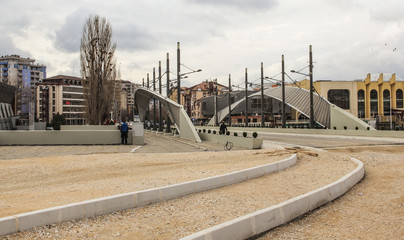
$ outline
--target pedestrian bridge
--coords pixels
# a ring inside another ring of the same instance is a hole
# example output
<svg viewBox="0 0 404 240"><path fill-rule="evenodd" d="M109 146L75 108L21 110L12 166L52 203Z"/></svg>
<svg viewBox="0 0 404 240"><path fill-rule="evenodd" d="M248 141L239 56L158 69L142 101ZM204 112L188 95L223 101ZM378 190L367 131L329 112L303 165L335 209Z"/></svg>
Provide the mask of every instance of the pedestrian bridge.
<svg viewBox="0 0 404 240"><path fill-rule="evenodd" d="M146 88L142 87L136 87L135 90L135 103L140 115L141 121L144 121L146 116L150 101L150 100L154 98L160 101L163 107L166 111L168 116L171 120L175 126L181 138L187 139L192 141L201 142L201 140L198 134L189 117L185 111L183 106L164 96L156 92Z"/></svg>
<svg viewBox="0 0 404 240"><path fill-rule="evenodd" d="M360 129L365 130L369 127L373 129L372 127L353 115L338 107L322 97L315 93L314 92L313 96L314 120L317 124L325 128L330 129L335 127L337 129L344 129L345 127L348 129ZM296 87L285 87L285 104L295 109L306 117L310 118L310 93L308 90ZM276 87L274 88L264 89L264 96L276 99L282 101L282 87ZM229 111L228 107L226 107L217 113L217 118L218 122L222 121L229 115ZM241 104L245 104L245 98L231 104L231 110ZM261 92L257 92L248 96L248 99L261 95ZM215 125L215 116L209 121L208 125Z"/></svg>

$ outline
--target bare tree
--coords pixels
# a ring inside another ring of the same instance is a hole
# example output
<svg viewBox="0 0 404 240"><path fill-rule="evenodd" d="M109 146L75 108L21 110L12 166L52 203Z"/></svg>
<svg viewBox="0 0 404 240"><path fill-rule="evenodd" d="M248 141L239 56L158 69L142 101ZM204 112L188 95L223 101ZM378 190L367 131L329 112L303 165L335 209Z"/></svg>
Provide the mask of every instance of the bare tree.
<svg viewBox="0 0 404 240"><path fill-rule="evenodd" d="M111 110L114 100L114 95L116 80L116 62L114 56L117 44L112 42L112 30L111 26L107 20L96 15L97 16L90 16L85 23L82 34L80 50L81 66L81 73L84 80L83 89L84 87L84 97L86 101L86 119L89 124L101 124L107 119Z"/></svg>

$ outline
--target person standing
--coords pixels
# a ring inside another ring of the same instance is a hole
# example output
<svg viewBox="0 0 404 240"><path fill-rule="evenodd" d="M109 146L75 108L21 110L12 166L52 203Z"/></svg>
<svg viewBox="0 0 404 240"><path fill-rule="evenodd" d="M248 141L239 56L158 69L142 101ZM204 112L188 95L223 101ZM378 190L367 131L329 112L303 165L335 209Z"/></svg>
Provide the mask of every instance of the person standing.
<svg viewBox="0 0 404 240"><path fill-rule="evenodd" d="M121 133L121 143L123 144L127 144L128 132L129 128L128 125L125 120L124 120L122 124L121 125L120 131Z"/></svg>
<svg viewBox="0 0 404 240"><path fill-rule="evenodd" d="M220 127L220 132L219 130L220 134L224 134L222 135L226 134L227 130L227 128L226 124L222 121Z"/></svg>

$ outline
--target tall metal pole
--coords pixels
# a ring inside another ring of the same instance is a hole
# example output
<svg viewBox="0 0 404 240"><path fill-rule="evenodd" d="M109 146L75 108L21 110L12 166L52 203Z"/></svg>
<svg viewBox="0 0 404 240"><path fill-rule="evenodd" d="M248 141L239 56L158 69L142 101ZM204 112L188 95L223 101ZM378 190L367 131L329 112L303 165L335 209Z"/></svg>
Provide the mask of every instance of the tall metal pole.
<svg viewBox="0 0 404 240"><path fill-rule="evenodd" d="M213 87L214 95L214 112L215 120L214 122L215 126L218 126L218 118L217 113L218 113L217 96L217 79L216 79L212 81L214 85Z"/></svg>
<svg viewBox="0 0 404 240"><path fill-rule="evenodd" d="M162 132L163 130L162 112L162 105L160 99L159 102L159 132ZM161 96L162 92L162 87L161 82L162 78L161 71L161 61L159 61L159 70L158 68L159 74L159 93Z"/></svg>
<svg viewBox="0 0 404 240"><path fill-rule="evenodd" d="M156 123L156 100L153 96L153 130L155 131L157 130ZM153 90L155 93L156 89L156 85L155 87L156 80L155 67L153 67Z"/></svg>
<svg viewBox="0 0 404 240"><path fill-rule="evenodd" d="M147 111L147 115L146 113L147 118L147 122L151 121L150 120L150 101L148 102ZM147 73L147 84L146 86L148 90L150 86L149 83L149 73ZM145 123L146 125L145 125L148 129L148 125L146 123L146 120Z"/></svg>
<svg viewBox="0 0 404 240"><path fill-rule="evenodd" d="M142 87L146 86L145 85L145 81L143 77L142 79Z"/></svg>
<svg viewBox="0 0 404 240"><path fill-rule="evenodd" d="M309 67L310 85L310 128L314 128L314 110L313 93L314 90L313 85L313 67L312 50L312 45L310 45L309 48Z"/></svg>
<svg viewBox="0 0 404 240"><path fill-rule="evenodd" d="M245 127L248 127L248 97L247 99L248 91L248 77L247 68L245 68Z"/></svg>
<svg viewBox="0 0 404 240"><path fill-rule="evenodd" d="M264 127L265 126L264 111L264 79L263 66L263 62L261 62L261 87L260 85L261 91L261 127Z"/></svg>
<svg viewBox="0 0 404 240"><path fill-rule="evenodd" d="M178 104L182 105L181 104L181 100L180 93L181 89L180 85L181 81L180 70L180 42L177 42L177 100Z"/></svg>
<svg viewBox="0 0 404 240"><path fill-rule="evenodd" d="M228 98L228 105L229 111L228 126L230 127L232 122L231 121L231 74L229 74L229 83Z"/></svg>
<svg viewBox="0 0 404 240"><path fill-rule="evenodd" d="M286 115L285 98L285 70L284 59L284 55L282 55L282 128L286 128Z"/></svg>
<svg viewBox="0 0 404 240"><path fill-rule="evenodd" d="M169 61L169 53L167 53L166 64L166 79L167 77L166 86L166 90L167 98L169 98L170 88L170 78ZM171 125L170 118L168 112L167 113L167 122L166 133L171 133Z"/></svg>

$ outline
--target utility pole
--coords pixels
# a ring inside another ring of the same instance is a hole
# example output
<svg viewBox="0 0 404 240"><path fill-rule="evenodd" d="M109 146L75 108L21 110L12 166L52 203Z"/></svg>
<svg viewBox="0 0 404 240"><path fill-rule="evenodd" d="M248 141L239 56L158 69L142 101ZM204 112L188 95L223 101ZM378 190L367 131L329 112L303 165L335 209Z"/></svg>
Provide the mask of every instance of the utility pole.
<svg viewBox="0 0 404 240"><path fill-rule="evenodd" d="M231 74L229 74L229 83L228 87L229 85L228 94L228 105L229 111L228 126L230 127L232 122L231 121Z"/></svg>
<svg viewBox="0 0 404 240"><path fill-rule="evenodd" d="M157 130L156 123L156 100L154 96L153 99L153 130L155 131ZM155 67L153 67L153 90L155 93L156 89L156 85L155 87L156 80Z"/></svg>
<svg viewBox="0 0 404 240"><path fill-rule="evenodd" d="M285 97L285 72L284 59L284 55L282 55L282 88L282 128L286 128L286 118Z"/></svg>
<svg viewBox="0 0 404 240"><path fill-rule="evenodd" d="M248 95L247 97L248 93L248 77L247 68L245 68L245 127L248 127Z"/></svg>
<svg viewBox="0 0 404 240"><path fill-rule="evenodd" d="M159 132L162 132L163 130L162 112L162 105L160 99L159 102ZM159 92L160 96L162 94L162 90L161 79L162 78L161 71L161 61L159 61L159 70L158 68L159 74Z"/></svg>
<svg viewBox="0 0 404 240"><path fill-rule="evenodd" d="M263 66L263 62L261 62L261 90L260 88L261 92L261 126L262 128L265 127L264 110L264 79Z"/></svg>
<svg viewBox="0 0 404 240"><path fill-rule="evenodd" d="M166 86L166 90L167 98L169 98L170 88L170 78L169 61L169 53L167 53L166 62L166 79L167 77ZM171 125L170 118L167 111L167 120L166 133L171 133Z"/></svg>
<svg viewBox="0 0 404 240"><path fill-rule="evenodd" d="M218 110L217 103L217 79L213 79L215 80L212 80L213 86L214 102L214 109L215 123L214 121L215 126L218 126L218 118L217 114Z"/></svg>
<svg viewBox="0 0 404 240"><path fill-rule="evenodd" d="M148 103L147 110L147 115L146 113L147 118L147 122L150 122L150 100ZM150 86L149 83L149 73L147 73L147 84L146 86L148 90ZM146 122L145 120L146 128L148 128L148 124L147 126Z"/></svg>
<svg viewBox="0 0 404 240"><path fill-rule="evenodd" d="M313 67L312 50L312 45L310 45L309 48L309 67L310 85L310 128L313 129L314 127L315 122L314 119L314 109L313 92L314 89L313 84Z"/></svg>
<svg viewBox="0 0 404 240"><path fill-rule="evenodd" d="M177 100L178 104L182 105L181 104L181 100L180 93L181 89L180 85L181 81L180 70L180 42L177 42Z"/></svg>
<svg viewBox="0 0 404 240"><path fill-rule="evenodd" d="M145 85L145 82L143 77L142 79L142 87L146 86Z"/></svg>

